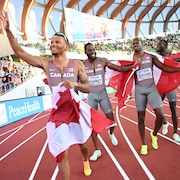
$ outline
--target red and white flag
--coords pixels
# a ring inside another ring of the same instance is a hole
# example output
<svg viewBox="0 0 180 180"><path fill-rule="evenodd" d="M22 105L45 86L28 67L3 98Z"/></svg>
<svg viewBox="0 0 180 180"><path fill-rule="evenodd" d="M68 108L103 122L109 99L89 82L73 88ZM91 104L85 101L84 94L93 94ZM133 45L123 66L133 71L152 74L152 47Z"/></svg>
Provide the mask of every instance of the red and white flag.
<svg viewBox="0 0 180 180"><path fill-rule="evenodd" d="M105 72L105 77L106 85L111 87L115 89L116 89L116 91L115 95L118 99L118 107L120 111L123 107L126 107L126 103L128 100L132 91L134 84L134 72L138 69L137 65L136 67L129 71L125 72L121 72L110 70L108 67L106 73ZM134 64L134 61L122 60L118 60L120 61L114 61L115 64L124 66L126 65L130 65Z"/></svg>
<svg viewBox="0 0 180 180"><path fill-rule="evenodd" d="M57 86L59 87L53 92L52 99L52 109L49 120L47 124L47 133L49 149L53 156L55 157L67 149L74 144L82 144L86 142L91 135L92 131L97 133L101 133L104 129L114 124L112 121L106 118L104 114L93 109L88 104L81 100L79 96L71 89L67 89L64 87Z"/></svg>
<svg viewBox="0 0 180 180"><path fill-rule="evenodd" d="M119 72L108 69L105 75L106 83L106 85L114 88L117 90L115 94L115 95L118 99L118 106L119 110L120 110L125 107L126 107L126 103L129 99L129 95L133 92L134 88L134 77L133 75L136 69L130 70L132 71L123 72ZM153 70L155 83L160 94L164 94L178 87L180 83L180 72L167 73L154 66ZM180 63L177 62L171 59L173 57L179 58L179 55L175 55L168 57L170 58L165 58L161 56L154 53L148 52L146 53L152 54L158 57L159 60L163 63L169 66L176 67L180 67ZM124 60L114 61L115 64L124 65L129 65L133 63L132 59L133 55L131 55L130 60Z"/></svg>
<svg viewBox="0 0 180 180"><path fill-rule="evenodd" d="M155 79L156 86L160 95L165 94L175 89L179 86L180 82L180 72L175 72L171 73L165 72L161 70L155 66L154 67L153 71L154 75L154 81ZM160 61L165 64L165 65L170 66L175 68L180 67L180 63L173 60L174 57L178 58L180 54L180 53L170 55L169 57L164 57L155 53L149 52L147 53L152 54L156 56L159 60Z"/></svg>
<svg viewBox="0 0 180 180"><path fill-rule="evenodd" d="M170 59L177 59L175 58L180 59L180 52L173 52L167 57Z"/></svg>

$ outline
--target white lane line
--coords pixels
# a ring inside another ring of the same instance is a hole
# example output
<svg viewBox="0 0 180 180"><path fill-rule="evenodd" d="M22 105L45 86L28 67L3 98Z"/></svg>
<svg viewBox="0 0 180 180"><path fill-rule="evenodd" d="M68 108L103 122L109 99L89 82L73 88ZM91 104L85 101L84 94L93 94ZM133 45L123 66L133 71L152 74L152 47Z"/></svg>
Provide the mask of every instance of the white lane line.
<svg viewBox="0 0 180 180"><path fill-rule="evenodd" d="M37 114L31 119L27 122L12 129L5 132L1 134L0 135L1 136L3 136L11 132L17 130L15 129L21 128L21 127L29 124L43 118L43 117L48 116L49 116L49 112L48 114L41 116L35 119L34 118L38 115L40 114Z"/></svg>
<svg viewBox="0 0 180 180"><path fill-rule="evenodd" d="M38 157L38 158L33 169L31 173L31 175L30 175L28 180L33 180L38 168L42 158L46 149L48 143L47 138L42 149L39 156Z"/></svg>
<svg viewBox="0 0 180 180"><path fill-rule="evenodd" d="M58 172L59 170L58 165L57 165L53 174L51 178L51 180L56 180L57 174L58 176Z"/></svg>
<svg viewBox="0 0 180 180"><path fill-rule="evenodd" d="M2 161L4 159L16 150L20 147L31 139L45 129L47 127L44 127L38 131L24 141L18 145L10 151L7 153L1 158L0 157L0 161Z"/></svg>
<svg viewBox="0 0 180 180"><path fill-rule="evenodd" d="M112 160L120 173L122 175L124 180L129 180L129 178L121 166L117 160L114 156L113 154L108 147L100 135L98 133L97 137L98 135L98 138L102 144ZM56 180L56 178L58 174L59 169L57 165L56 167L53 174L51 178L51 180Z"/></svg>
<svg viewBox="0 0 180 180"><path fill-rule="evenodd" d="M158 135L170 141L175 144L180 145L180 143L176 142L172 139L166 136L161 134L162 133L158 133ZM130 119L123 115L121 115L119 116L131 122L132 123L133 123L137 125L138 123L137 122L132 120L133 119ZM147 127L144 128L147 130L151 131L153 130Z"/></svg>
<svg viewBox="0 0 180 180"><path fill-rule="evenodd" d="M147 108L148 109L146 109L148 113L155 117L156 117L154 113L155 112L153 112ZM136 107L132 105L128 105L128 107L135 108L136 108ZM172 116L168 114L164 114L165 116L170 117ZM173 126L173 124L169 122L169 124L172 128ZM179 126L177 129L178 130L180 130ZM177 118L180 119L180 117ZM162 136L164 137L163 134ZM121 116L121 115L120 114L120 116ZM136 122L136 124L137 124L137 123Z"/></svg>
<svg viewBox="0 0 180 180"><path fill-rule="evenodd" d="M123 136L127 143L129 147L133 153L138 162L144 171L146 175L147 175L149 179L154 180L155 180L155 177L153 175L146 166L136 151L128 138L125 132L124 131L123 127L122 127L119 117L119 113L118 113L119 111L117 106L116 108L116 118L119 125L119 127L121 131Z"/></svg>
<svg viewBox="0 0 180 180"><path fill-rule="evenodd" d="M97 135L102 144L111 158L118 170L123 177L124 180L129 180L129 178L126 173L121 166L117 160L114 156L113 154L108 147L100 135L99 134Z"/></svg>
<svg viewBox="0 0 180 180"><path fill-rule="evenodd" d="M15 131L12 133L7 137L0 142L0 145L7 141L7 140L19 131L25 126L22 126L20 127Z"/></svg>
<svg viewBox="0 0 180 180"><path fill-rule="evenodd" d="M33 117L26 123L25 123L20 126L19 125L17 129L16 127L16 131L14 128L15 131L3 140L0 142L0 144L4 143L6 141L20 130L27 124L28 124L34 120L36 116L40 115L38 114L40 113L37 114ZM10 131L9 130L9 132L10 132ZM6 133L7 133L7 132L6 131Z"/></svg>

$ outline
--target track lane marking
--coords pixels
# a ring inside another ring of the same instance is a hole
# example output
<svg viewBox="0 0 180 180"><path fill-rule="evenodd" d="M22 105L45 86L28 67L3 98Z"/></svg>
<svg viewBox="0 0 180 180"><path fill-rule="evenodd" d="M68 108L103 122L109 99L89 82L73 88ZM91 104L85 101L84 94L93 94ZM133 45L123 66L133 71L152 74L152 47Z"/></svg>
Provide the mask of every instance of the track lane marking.
<svg viewBox="0 0 180 180"><path fill-rule="evenodd" d="M104 141L102 137L98 134L99 135L97 135L102 144L109 155L115 165L120 173L123 177L123 179L128 180L129 180L129 178L125 171L124 171L122 167L117 160L113 154L110 150L109 148Z"/></svg>
<svg viewBox="0 0 180 180"><path fill-rule="evenodd" d="M41 114L39 113L35 115L32 119L31 121L31 119L25 123L23 123L23 124L16 127L5 132L1 134L0 133L0 137L5 135L11 132L16 130L17 129L22 127L23 126L29 125L31 123L43 118L44 117L49 116L49 113L45 115L43 115L39 117L34 119L34 117L37 117L35 116ZM26 118L27 118L27 117L26 116Z"/></svg>
<svg viewBox="0 0 180 180"><path fill-rule="evenodd" d="M35 136L37 135L47 127L44 127L42 128L31 136L18 145L7 153L3 156L2 157L1 159L0 157L0 161L2 161L4 159L16 150L20 147L31 139Z"/></svg>
<svg viewBox="0 0 180 180"><path fill-rule="evenodd" d="M128 138L122 126L119 118L119 113L118 113L119 111L117 106L116 109L116 118L121 132L129 147L133 153L138 162L142 168L149 179L154 180L155 180L155 177L153 175L142 160L138 154Z"/></svg>
<svg viewBox="0 0 180 180"><path fill-rule="evenodd" d="M34 167L30 175L28 180L33 180L39 166L44 154L48 144L47 138L40 153L40 155L39 155Z"/></svg>

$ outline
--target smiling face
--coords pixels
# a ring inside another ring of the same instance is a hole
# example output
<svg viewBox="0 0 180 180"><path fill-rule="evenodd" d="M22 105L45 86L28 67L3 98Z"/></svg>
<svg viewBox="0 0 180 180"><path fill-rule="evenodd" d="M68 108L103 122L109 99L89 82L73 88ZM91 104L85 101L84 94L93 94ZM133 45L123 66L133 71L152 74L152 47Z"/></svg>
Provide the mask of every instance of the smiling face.
<svg viewBox="0 0 180 180"><path fill-rule="evenodd" d="M139 38L135 38L132 43L132 45L134 52L140 52L142 49L142 45L143 47L141 40Z"/></svg>
<svg viewBox="0 0 180 180"><path fill-rule="evenodd" d="M89 60L93 60L93 62L96 58L96 52L94 46L91 44L89 44L85 46L85 53L87 56Z"/></svg>
<svg viewBox="0 0 180 180"><path fill-rule="evenodd" d="M156 52L161 55L164 56L167 54L167 42L165 40L161 40L159 41L158 41L156 49Z"/></svg>
<svg viewBox="0 0 180 180"><path fill-rule="evenodd" d="M68 46L63 36L56 36L56 35L52 37L50 45L50 49L53 56L56 56L61 55L65 52L67 51L68 47Z"/></svg>

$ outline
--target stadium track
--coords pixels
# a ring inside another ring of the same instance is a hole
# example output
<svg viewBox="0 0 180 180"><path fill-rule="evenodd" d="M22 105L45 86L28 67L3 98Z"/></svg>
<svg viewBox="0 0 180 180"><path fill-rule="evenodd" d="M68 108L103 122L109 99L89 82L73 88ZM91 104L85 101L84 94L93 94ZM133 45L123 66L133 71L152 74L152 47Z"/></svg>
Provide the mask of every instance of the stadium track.
<svg viewBox="0 0 180 180"><path fill-rule="evenodd" d="M115 133L119 141L118 146L114 147L111 143L106 130L105 130L98 136L100 140L100 144L102 151L102 156L95 162L91 162L91 166L93 171L92 176L86 177L83 174L83 170L82 157L78 145L71 146L69 153L69 158L71 169L71 180L119 180L123 179L142 180L150 179L165 180L176 180L180 178L180 173L179 169L180 163L180 143L175 143L172 139L173 130L171 116L167 99L164 102L164 110L166 118L170 123L168 134L165 136L161 134L161 129L159 132L159 150L153 150L151 146L150 132L154 126L154 114L151 108L148 105L146 116L146 133L149 150L149 153L146 157L139 154L141 143L137 125L137 117L134 100L134 94L132 94L132 99L129 100L126 107L119 114L117 110L117 100L112 93L110 97L115 114L117 125ZM45 128L50 110L48 110L43 112L18 121L0 128L0 142L1 146L0 155L1 166L0 171L1 180L50 180L61 179L57 174L58 170L54 159L49 152L46 139L46 130ZM177 110L180 115L180 87L178 87ZM91 155L94 149L91 137L88 141L89 153ZM180 128L178 128L178 132L180 133Z"/></svg>

